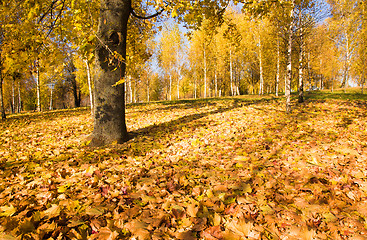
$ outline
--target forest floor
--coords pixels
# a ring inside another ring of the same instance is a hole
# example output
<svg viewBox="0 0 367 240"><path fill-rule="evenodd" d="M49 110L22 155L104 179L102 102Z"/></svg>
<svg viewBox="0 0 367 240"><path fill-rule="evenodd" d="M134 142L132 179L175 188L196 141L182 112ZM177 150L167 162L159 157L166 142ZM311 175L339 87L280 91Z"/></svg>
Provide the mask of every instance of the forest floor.
<svg viewBox="0 0 367 240"><path fill-rule="evenodd" d="M193 239L367 239L367 95L318 92L307 93L306 103L298 104L294 101L292 114L285 113L284 99L269 97L242 97L138 104L127 106L127 125L133 139L126 143L102 148L87 148L84 138L92 132L92 121L88 110L69 110L11 116L0 124L0 239Z"/></svg>

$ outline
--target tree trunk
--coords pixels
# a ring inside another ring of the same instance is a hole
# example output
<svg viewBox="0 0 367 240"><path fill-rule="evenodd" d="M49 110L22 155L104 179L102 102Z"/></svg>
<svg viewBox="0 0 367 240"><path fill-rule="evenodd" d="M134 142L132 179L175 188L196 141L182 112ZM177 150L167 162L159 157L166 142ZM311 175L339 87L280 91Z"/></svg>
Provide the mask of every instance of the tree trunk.
<svg viewBox="0 0 367 240"><path fill-rule="evenodd" d="M149 83L148 81L147 88L147 102L150 102L150 90Z"/></svg>
<svg viewBox="0 0 367 240"><path fill-rule="evenodd" d="M19 80L18 89L18 105L17 112L20 113L22 109L22 105L21 94L21 84Z"/></svg>
<svg viewBox="0 0 367 240"><path fill-rule="evenodd" d="M97 35L99 41L96 47L96 65L98 72L98 76L95 81L95 94L94 129L92 135L91 146L100 146L115 142L119 143L129 140L125 119L125 111L124 84L115 85L115 83L124 78L126 66L124 62L126 58L126 48L127 26L131 8L131 0L102 0L101 4L98 30Z"/></svg>
<svg viewBox="0 0 367 240"><path fill-rule="evenodd" d="M197 97L197 82L196 75L195 73L194 80L194 99L198 98Z"/></svg>
<svg viewBox="0 0 367 240"><path fill-rule="evenodd" d="M40 77L39 64L38 60L36 60L35 65L36 70L35 74L36 74L35 78L36 82L37 101L37 106L36 110L39 112L41 111L40 96Z"/></svg>
<svg viewBox="0 0 367 240"><path fill-rule="evenodd" d="M231 96L234 96L234 92L233 79L233 73L232 58L232 52L230 49L230 82L231 92Z"/></svg>
<svg viewBox="0 0 367 240"><path fill-rule="evenodd" d="M217 70L215 67L215 97L218 97L218 83L217 74Z"/></svg>
<svg viewBox="0 0 367 240"><path fill-rule="evenodd" d="M12 102L11 106L12 104L11 110L13 115L15 112L15 85L14 87L15 83L15 76L13 76L12 83Z"/></svg>
<svg viewBox="0 0 367 240"><path fill-rule="evenodd" d="M277 40L277 64L276 77L275 94L278 98L279 87L280 73L280 48L279 37Z"/></svg>
<svg viewBox="0 0 367 240"><path fill-rule="evenodd" d="M132 83L132 79L130 74L128 77L128 85L129 99L129 103L133 103L133 98Z"/></svg>
<svg viewBox="0 0 367 240"><path fill-rule="evenodd" d="M299 65L299 85L298 94L299 92L298 101L299 103L303 103L304 101L304 93L303 72L303 42L302 29L301 27L300 45Z"/></svg>
<svg viewBox="0 0 367 240"><path fill-rule="evenodd" d="M86 65L87 71L87 80L89 91L89 95L91 111L91 115L93 116L94 103L93 102L93 96L92 85L91 72L88 60L86 58L84 61Z"/></svg>
<svg viewBox="0 0 367 240"><path fill-rule="evenodd" d="M170 72L169 81L169 99L171 102L172 98L172 75Z"/></svg>
<svg viewBox="0 0 367 240"><path fill-rule="evenodd" d="M3 95L3 81L2 72L2 68L0 65L0 103L1 115L2 119L6 119L6 115L4 106ZM1 57L0 60L1 61ZM0 63L1 65L1 62Z"/></svg>
<svg viewBox="0 0 367 240"><path fill-rule="evenodd" d="M207 70L206 55L205 43L204 42L203 53L204 59L203 57L204 63L204 98L208 97L207 96Z"/></svg>
<svg viewBox="0 0 367 240"><path fill-rule="evenodd" d="M51 87L50 90L50 103L49 110L53 110L53 87Z"/></svg>
<svg viewBox="0 0 367 240"><path fill-rule="evenodd" d="M350 54L349 50L350 44L348 35L346 31L345 32L346 48L346 52L345 69L343 83L344 91L345 93L348 86L349 74L349 62Z"/></svg>
<svg viewBox="0 0 367 240"><path fill-rule="evenodd" d="M291 112L291 88L292 68L292 56L293 36L293 30L295 23L294 16L295 0L292 0L292 8L290 13L290 17L291 21L288 32L289 36L288 37L288 51L287 70L287 74L285 86L286 106L286 112L289 113Z"/></svg>
<svg viewBox="0 0 367 240"><path fill-rule="evenodd" d="M264 93L263 87L264 85L263 73L262 56L262 51L261 38L259 35L259 42L258 40L259 48L259 59L260 81L259 95L263 95Z"/></svg>

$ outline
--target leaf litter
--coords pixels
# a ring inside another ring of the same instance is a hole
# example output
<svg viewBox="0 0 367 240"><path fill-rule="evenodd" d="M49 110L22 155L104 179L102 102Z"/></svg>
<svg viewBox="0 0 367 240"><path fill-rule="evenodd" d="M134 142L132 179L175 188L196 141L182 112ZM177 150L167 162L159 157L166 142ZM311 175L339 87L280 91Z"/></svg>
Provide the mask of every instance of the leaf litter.
<svg viewBox="0 0 367 240"><path fill-rule="evenodd" d="M0 239L110 239L364 239L367 234L367 119L365 102L333 100L311 100L302 105L295 106L291 114L285 114L282 100L236 98L219 100L195 101L167 104L157 103L129 106L127 110L128 128L134 138L127 143L94 149L85 146L84 139L91 131L91 120L87 110L69 113L9 119L0 126Z"/></svg>

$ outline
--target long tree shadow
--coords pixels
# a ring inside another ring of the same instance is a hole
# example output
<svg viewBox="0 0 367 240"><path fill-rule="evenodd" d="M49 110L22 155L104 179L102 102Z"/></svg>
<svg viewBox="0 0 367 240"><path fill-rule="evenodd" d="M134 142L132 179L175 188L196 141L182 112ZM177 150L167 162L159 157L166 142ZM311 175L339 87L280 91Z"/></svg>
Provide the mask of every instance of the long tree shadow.
<svg viewBox="0 0 367 240"><path fill-rule="evenodd" d="M176 109L187 109L204 107L231 104L236 103L234 104L239 104L244 103L274 100L275 98L270 97L268 98L260 97L256 96L252 99L250 99L246 96L248 98L234 97L208 98L202 99L186 99L170 101L165 101L146 103L135 103L127 105L127 109L129 114L134 113L147 113L153 111L172 111ZM153 105L157 103L157 107L153 107L149 109L142 109L134 110L134 107L145 106L149 105Z"/></svg>
<svg viewBox="0 0 367 240"><path fill-rule="evenodd" d="M77 116L82 114L89 113L90 109L88 108L83 107L81 108L65 109L61 110L57 110L41 112L30 112L18 114L14 114L8 115L6 119L2 120L2 122L7 123L8 123L19 120L26 121L39 121L40 119L53 120L58 118L63 117Z"/></svg>
<svg viewBox="0 0 367 240"><path fill-rule="evenodd" d="M276 99L270 98L272 99L260 99L252 100L237 98L228 98L226 101L229 106L218 105L217 107L215 103L211 103L210 106L215 106L218 108L216 109L205 112L188 115L179 118L168 122L164 122L159 124L155 124L133 131L129 133L130 137L130 141L127 142L127 144L134 144L134 154L143 155L149 151L153 149L158 147L155 141L165 139L170 136L174 136L176 132L183 131L184 128L190 128L194 134L195 129L201 126L206 123L198 121L199 120L209 116L226 112L239 108L252 105L261 104L267 102L275 101ZM185 106L185 108L190 108L195 109L203 107L202 103L197 103L193 102L194 106L189 107ZM172 109L177 108L179 109L183 106L171 106L168 108Z"/></svg>

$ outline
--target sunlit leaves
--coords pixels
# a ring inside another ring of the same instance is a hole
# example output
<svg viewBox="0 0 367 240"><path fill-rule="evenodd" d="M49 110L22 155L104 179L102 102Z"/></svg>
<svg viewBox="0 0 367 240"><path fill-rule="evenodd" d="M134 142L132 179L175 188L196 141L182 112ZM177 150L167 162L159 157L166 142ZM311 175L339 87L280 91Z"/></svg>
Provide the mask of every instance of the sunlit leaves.
<svg viewBox="0 0 367 240"><path fill-rule="evenodd" d="M186 102L137 105L127 107L128 127L140 134L125 144L96 149L87 148L83 144L86 135L91 131L87 111L70 111L28 115L24 118L9 119L6 125L1 125L0 173L2 178L0 197L0 219L3 225L0 229L0 237L11 239L24 234L35 236L57 235L79 239L122 239L126 238L149 239L153 236L159 239L192 239L200 237L207 239L233 239L266 237L272 239L295 238L299 236L317 237L330 236L335 240L343 234L352 237L365 234L364 219L367 215L364 197L366 193L366 131L359 131L366 128L365 103L328 100L306 102L302 108L296 107L290 116L284 113L281 100L263 100L239 97L216 100L201 100ZM353 118L353 121L345 121L346 117Z"/></svg>

